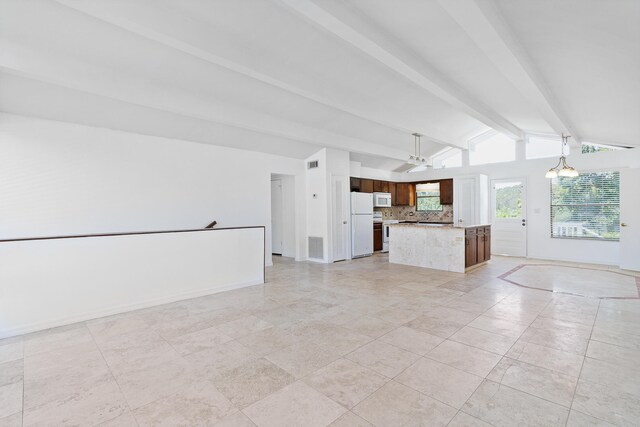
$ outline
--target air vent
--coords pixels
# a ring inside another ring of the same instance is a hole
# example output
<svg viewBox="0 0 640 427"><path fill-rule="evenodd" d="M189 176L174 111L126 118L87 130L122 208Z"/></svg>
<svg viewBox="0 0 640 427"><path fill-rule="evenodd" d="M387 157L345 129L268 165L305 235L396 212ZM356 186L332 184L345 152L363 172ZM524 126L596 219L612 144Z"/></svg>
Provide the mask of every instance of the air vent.
<svg viewBox="0 0 640 427"><path fill-rule="evenodd" d="M318 161L316 160L312 161L307 162L308 169L318 168Z"/></svg>
<svg viewBox="0 0 640 427"><path fill-rule="evenodd" d="M323 237L316 237L308 236L308 248L309 258L318 259L323 259L324 254L323 253Z"/></svg>

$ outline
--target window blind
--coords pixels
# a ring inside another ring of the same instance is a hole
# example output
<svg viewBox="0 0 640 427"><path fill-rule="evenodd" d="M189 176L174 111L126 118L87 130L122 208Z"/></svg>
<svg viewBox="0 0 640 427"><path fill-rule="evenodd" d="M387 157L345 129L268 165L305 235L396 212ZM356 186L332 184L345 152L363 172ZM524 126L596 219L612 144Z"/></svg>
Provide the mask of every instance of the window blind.
<svg viewBox="0 0 640 427"><path fill-rule="evenodd" d="M620 234L620 221L619 172L582 173L576 178L559 177L551 180L551 238L573 238L618 241Z"/></svg>

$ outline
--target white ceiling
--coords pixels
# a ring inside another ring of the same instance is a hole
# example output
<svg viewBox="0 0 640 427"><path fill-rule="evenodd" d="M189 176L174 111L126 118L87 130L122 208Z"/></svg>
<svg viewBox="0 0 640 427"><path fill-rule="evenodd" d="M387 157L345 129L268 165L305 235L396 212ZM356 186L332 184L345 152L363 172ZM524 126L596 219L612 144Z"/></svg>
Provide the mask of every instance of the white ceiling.
<svg viewBox="0 0 640 427"><path fill-rule="evenodd" d="M491 128L517 139L527 132L572 134L575 139L640 147L640 2L636 0L277 0L117 0L0 0L0 111L304 158L321 147L343 147L365 166L391 168L413 151L413 132L423 133L423 155L432 155L447 146L465 147L468 139Z"/></svg>

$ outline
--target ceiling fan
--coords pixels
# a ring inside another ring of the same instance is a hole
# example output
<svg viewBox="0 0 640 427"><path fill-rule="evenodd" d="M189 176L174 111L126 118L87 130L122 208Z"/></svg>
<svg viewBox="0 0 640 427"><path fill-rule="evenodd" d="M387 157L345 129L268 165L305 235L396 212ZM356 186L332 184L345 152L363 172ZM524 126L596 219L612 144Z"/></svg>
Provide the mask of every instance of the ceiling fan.
<svg viewBox="0 0 640 427"><path fill-rule="evenodd" d="M433 168L433 165L428 163L426 158L421 156L421 139L422 135L418 133L413 133L414 139L414 148L415 150L414 155L410 155L409 158L405 164L399 167L394 170L396 172L400 172L409 173L423 171L429 168Z"/></svg>

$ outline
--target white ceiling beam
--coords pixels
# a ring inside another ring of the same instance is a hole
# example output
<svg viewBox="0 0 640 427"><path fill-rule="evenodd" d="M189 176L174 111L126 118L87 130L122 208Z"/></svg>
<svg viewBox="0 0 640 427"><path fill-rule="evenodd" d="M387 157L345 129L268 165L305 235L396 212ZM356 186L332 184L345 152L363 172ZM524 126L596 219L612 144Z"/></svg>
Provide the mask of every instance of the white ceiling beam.
<svg viewBox="0 0 640 427"><path fill-rule="evenodd" d="M208 103L198 105L185 102L177 96L171 96L171 102L167 103L139 94L133 95L124 87L120 88L83 82L76 76L69 74L55 76L47 71L46 60L33 68L12 64L5 58L16 55L7 54L7 56L0 55L0 72L100 97L154 110L232 127L299 142L320 146L336 148L356 153L371 154L394 159L403 160L407 158L407 152L373 143L284 120L250 110L227 105ZM25 52L21 51L20 62L24 63L26 58ZM157 93L164 92L159 87ZM3 54L8 52L3 48Z"/></svg>
<svg viewBox="0 0 640 427"><path fill-rule="evenodd" d="M521 94L532 103L552 129L559 134L571 134L573 138L573 144L580 144L580 137L562 112L555 98L526 52L503 17L493 0L438 0L440 4L447 12L460 26L491 61Z"/></svg>
<svg viewBox="0 0 640 427"><path fill-rule="evenodd" d="M459 109L488 126L516 139L522 138L523 132L515 125L463 91L449 82L436 71L419 59L417 54L393 41L391 37L354 14L344 6L333 5L331 11L327 10L329 3L323 3L322 7L310 0L273 0L302 16L312 23L341 39L378 61L411 82L454 107Z"/></svg>
<svg viewBox="0 0 640 427"><path fill-rule="evenodd" d="M207 51L192 44L187 41L178 39L158 30L133 21L124 13L120 13L100 2L86 2L74 0L55 0L56 2L114 26L170 48L192 56L271 86L353 116L409 135L417 130L398 123L392 123L380 117L372 117L370 113L365 113L343 103L338 102L301 88L295 86L246 66ZM464 145L465 141L457 141L441 131L423 125L419 131L427 135L430 141L446 146L459 147Z"/></svg>

